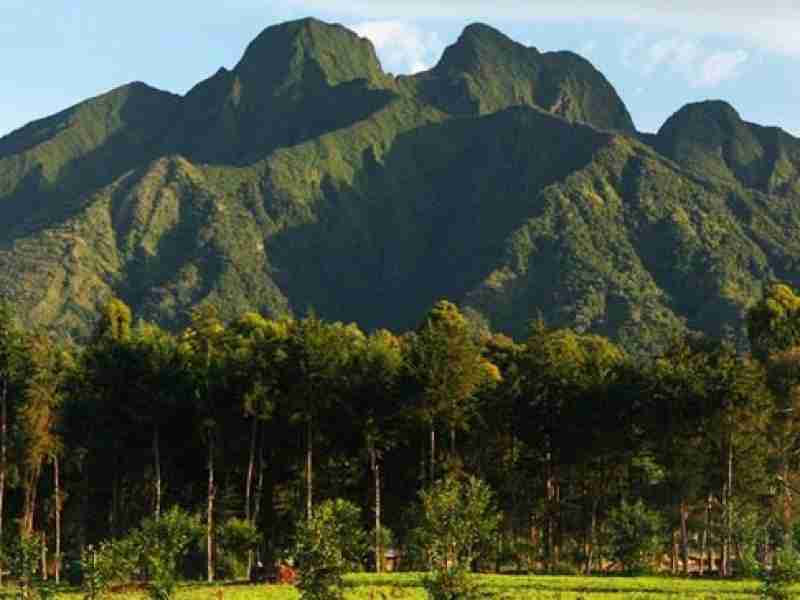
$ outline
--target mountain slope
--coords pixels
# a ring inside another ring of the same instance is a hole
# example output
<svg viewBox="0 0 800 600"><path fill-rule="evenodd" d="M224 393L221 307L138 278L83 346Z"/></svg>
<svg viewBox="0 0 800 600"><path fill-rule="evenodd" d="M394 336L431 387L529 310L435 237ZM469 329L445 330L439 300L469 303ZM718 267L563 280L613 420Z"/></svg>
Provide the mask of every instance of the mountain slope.
<svg viewBox="0 0 800 600"><path fill-rule="evenodd" d="M325 318L359 322L365 327L410 328L438 297L453 299L495 328L522 336L531 317L608 335L639 351L652 351L686 328L742 336L742 312L767 279L776 277L800 284L800 211L797 207L800 141L779 130L744 123L730 106L717 102L685 106L655 136L639 137L623 103L607 80L585 60L571 53L539 53L482 24L470 26L430 72L395 79L383 73L370 43L343 28L308 19L268 28L249 46L234 70L221 70L180 98L135 83L23 128L0 142L0 283L30 321L80 336L89 332L97 307L112 295L121 296L141 316L171 327L185 324L190 307L205 302L217 303L227 317L251 309L278 316L303 313L311 307Z"/></svg>

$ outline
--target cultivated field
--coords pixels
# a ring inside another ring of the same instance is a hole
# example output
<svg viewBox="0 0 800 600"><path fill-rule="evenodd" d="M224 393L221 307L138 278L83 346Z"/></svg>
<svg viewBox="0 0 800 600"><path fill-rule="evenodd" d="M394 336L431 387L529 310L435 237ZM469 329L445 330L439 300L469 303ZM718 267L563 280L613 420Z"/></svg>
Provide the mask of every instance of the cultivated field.
<svg viewBox="0 0 800 600"><path fill-rule="evenodd" d="M481 582L490 598L533 600L598 600L649 599L732 600L738 598L758 598L758 583L751 581L729 581L647 577L631 578L617 577L497 576L481 576ZM423 600L425 596L420 584L420 574L394 574L381 576L361 574L347 576L346 600ZM289 586L227 584L203 585L182 585L177 594L177 600L294 600L298 598L297 592ZM145 600L144 592L121 592L112 595L110 600ZM82 600L83 595L76 590L58 595L66 600ZM800 587L796 595L800 599Z"/></svg>

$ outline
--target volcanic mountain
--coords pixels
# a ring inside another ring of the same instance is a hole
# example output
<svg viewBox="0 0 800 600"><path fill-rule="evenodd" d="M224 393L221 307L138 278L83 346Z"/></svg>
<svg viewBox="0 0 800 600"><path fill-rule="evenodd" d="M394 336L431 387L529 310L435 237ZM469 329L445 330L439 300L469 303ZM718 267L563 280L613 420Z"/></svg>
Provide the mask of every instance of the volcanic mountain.
<svg viewBox="0 0 800 600"><path fill-rule="evenodd" d="M638 351L654 350L685 329L742 336L742 313L770 278L800 283L800 141L781 130L744 122L732 106L715 100L681 108L655 135L638 134L626 107L608 80L585 59L571 52L542 52L518 43L486 25L470 25L430 71L396 78L384 72L369 41L340 26L307 19L266 28L248 47L233 70L221 69L181 97L135 82L23 127L0 140L0 284L25 320L80 337L90 332L98 307L113 295L121 297L142 317L172 328L185 324L190 307L203 303L217 304L225 317L253 309L274 317L303 314L310 308L325 318L399 330L413 327L435 300L446 297L460 304L474 320L514 335L524 335L530 319L541 315L548 324L605 334Z"/></svg>

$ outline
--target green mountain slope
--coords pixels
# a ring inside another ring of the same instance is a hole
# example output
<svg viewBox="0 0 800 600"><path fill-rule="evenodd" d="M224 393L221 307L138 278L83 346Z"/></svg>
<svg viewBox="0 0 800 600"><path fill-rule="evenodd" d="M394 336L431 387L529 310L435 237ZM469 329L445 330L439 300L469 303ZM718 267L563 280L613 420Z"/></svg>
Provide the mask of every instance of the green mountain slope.
<svg viewBox="0 0 800 600"><path fill-rule="evenodd" d="M383 73L370 43L344 28L308 19L268 28L250 45L234 70L221 70L180 98L135 83L23 128L0 141L0 284L30 321L80 336L89 332L97 307L113 294L123 297L142 316L172 327L184 324L191 306L212 301L229 317L248 309L277 316L302 313L311 307L325 318L359 322L365 327L411 328L437 298L452 298L497 329L520 335L538 314L551 323L610 335L637 351L657 348L686 327L720 335L729 329L741 335L743 310L770 277L800 283L800 212L797 208L800 141L779 130L744 123L730 106L716 102L687 106L674 115L656 136L638 136L626 108L608 81L585 60L571 53L539 53L483 25L470 25L432 71L395 79Z"/></svg>

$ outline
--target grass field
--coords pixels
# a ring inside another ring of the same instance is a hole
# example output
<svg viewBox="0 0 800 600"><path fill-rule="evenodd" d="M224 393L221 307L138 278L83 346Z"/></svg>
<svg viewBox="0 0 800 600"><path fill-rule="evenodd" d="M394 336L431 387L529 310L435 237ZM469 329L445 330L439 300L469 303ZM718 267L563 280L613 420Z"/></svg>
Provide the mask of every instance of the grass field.
<svg viewBox="0 0 800 600"><path fill-rule="evenodd" d="M758 598L756 581L704 580L649 577L628 578L618 577L515 576L481 575L481 584L488 597L501 599L544 600L596 600L651 599L656 600L679 599L702 600L721 600L741 598ZM425 596L420 584L421 575L404 573L379 576L367 574L351 575L347 577L346 599L359 600L423 600ZM290 586L251 585L224 583L215 585L199 584L181 586L177 594L177 600L296 600L298 593ZM119 592L110 596L110 600L144 600L144 592ZM61 592L58 597L67 600L82 600L82 594L75 590ZM800 599L800 587L796 595Z"/></svg>

